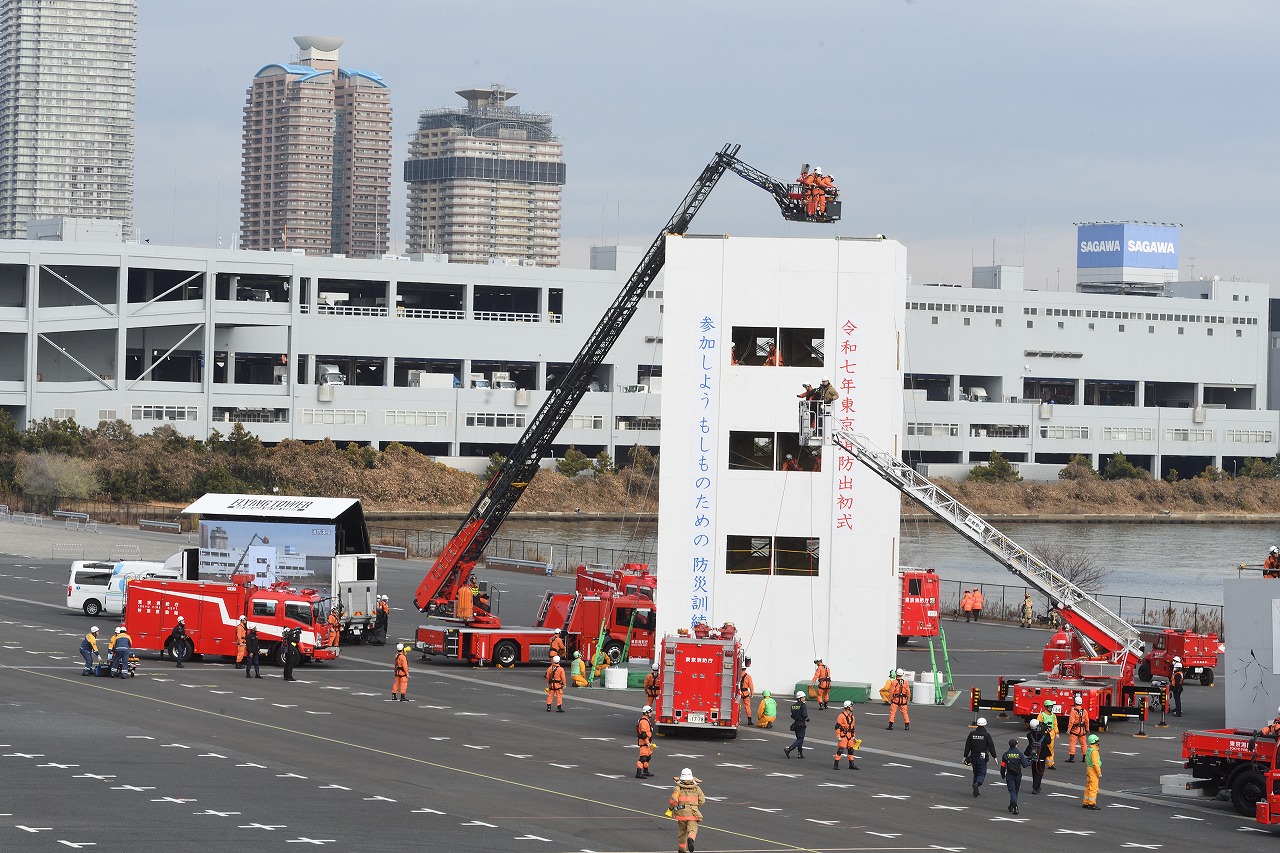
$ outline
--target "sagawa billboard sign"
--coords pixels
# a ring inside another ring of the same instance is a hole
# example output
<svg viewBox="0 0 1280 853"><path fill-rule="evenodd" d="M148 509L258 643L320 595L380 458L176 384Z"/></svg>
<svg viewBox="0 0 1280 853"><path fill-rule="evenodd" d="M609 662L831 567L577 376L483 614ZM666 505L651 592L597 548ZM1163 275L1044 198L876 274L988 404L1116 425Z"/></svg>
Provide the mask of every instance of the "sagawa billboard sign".
<svg viewBox="0 0 1280 853"><path fill-rule="evenodd" d="M1178 269L1179 231L1178 226L1144 225L1126 223L1078 225L1077 268L1091 268L1131 267L1150 269Z"/></svg>

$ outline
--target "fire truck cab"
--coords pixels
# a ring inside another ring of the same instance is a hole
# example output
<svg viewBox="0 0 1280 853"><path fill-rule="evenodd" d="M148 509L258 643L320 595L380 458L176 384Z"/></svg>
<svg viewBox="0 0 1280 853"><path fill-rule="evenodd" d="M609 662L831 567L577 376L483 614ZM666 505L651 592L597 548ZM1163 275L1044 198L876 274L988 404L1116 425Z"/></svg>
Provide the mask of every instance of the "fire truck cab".
<svg viewBox="0 0 1280 853"><path fill-rule="evenodd" d="M1154 677L1167 679L1172 675L1172 659L1177 656L1182 664L1186 680L1198 679L1203 686L1213 685L1214 677L1214 667L1218 666L1219 638L1215 633L1200 634L1182 629L1165 628L1153 637L1150 649L1143 656L1137 668L1137 678L1144 682L1151 682Z"/></svg>

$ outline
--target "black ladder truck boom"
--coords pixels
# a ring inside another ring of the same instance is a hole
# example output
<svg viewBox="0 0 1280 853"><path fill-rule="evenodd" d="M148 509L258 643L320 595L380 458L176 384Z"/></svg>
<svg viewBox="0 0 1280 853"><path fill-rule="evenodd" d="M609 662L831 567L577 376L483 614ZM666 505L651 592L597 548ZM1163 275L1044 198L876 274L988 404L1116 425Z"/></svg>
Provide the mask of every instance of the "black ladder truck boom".
<svg viewBox="0 0 1280 853"><path fill-rule="evenodd" d="M736 158L740 145L726 144L704 169L664 228L657 236L556 387L550 393L523 433L415 591L415 605L422 612L448 614L458 592L482 553L539 469L541 459L580 401L600 365L633 316L646 291L665 264L665 237L686 234L691 222L724 172L730 170L771 193L788 221L833 222L840 218L840 203L829 200L825 214L809 215L801 185L786 185ZM496 617L477 608L471 621L475 625L500 625Z"/></svg>

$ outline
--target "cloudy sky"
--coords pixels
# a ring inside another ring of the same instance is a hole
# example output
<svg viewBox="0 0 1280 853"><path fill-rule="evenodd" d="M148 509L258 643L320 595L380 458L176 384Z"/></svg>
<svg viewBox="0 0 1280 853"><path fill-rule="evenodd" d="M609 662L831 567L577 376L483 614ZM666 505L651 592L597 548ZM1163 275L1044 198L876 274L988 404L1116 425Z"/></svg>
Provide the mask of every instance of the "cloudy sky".
<svg viewBox="0 0 1280 853"><path fill-rule="evenodd" d="M1182 223L1182 274L1280 282L1278 82L1280 5L1273 0L840 0L786 4L764 0L623 3L394 0L281 2L277 0L141 0L139 22L136 226L155 244L228 245L238 226L241 111L251 77L264 64L296 59L295 34L342 35L341 65L378 71L391 85L394 115L393 234L403 241L405 211L401 166L419 110L463 104L454 91L500 83L520 93L512 105L550 114L565 145L568 178L563 197L563 266L584 267L591 244L649 244L713 153L725 142L741 143L743 160L778 177L793 178L801 161L823 166L843 189L844 217L835 234L888 234L906 244L914 282L967 282L971 262L1025 264L1027 287L1050 289L1074 284L1075 221L1128 220ZM767 195L731 175L724 178L690 230L697 233L822 236L832 229L783 222Z"/></svg>

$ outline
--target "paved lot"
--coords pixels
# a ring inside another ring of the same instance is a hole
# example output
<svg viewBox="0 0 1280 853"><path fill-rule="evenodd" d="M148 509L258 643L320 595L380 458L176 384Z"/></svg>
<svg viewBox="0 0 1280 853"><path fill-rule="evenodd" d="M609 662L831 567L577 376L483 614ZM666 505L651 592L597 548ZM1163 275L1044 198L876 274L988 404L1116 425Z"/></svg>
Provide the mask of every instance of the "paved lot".
<svg viewBox="0 0 1280 853"><path fill-rule="evenodd" d="M77 646L90 620L62 607L67 561L0 556L0 850L173 850L229 846L244 851L305 849L509 851L667 851L675 848L674 823L661 817L674 773L690 765L709 796L698 851L812 851L1052 849L1133 850L1273 849L1274 841L1224 805L1159 797L1158 776L1179 770L1178 738L1183 728L1220 723L1225 677L1213 688L1187 687L1187 716L1138 740L1134 724L1120 723L1104 736L1103 811L1080 810L1081 764L1058 764L1038 797L1024 789L1022 814L1013 819L997 779L975 800L959 754L971 715L964 697L952 707L912 706L912 731L884 731L885 707L858 707L862 771L831 770L833 711L813 711L812 750L804 760L784 759L785 731L746 731L735 741L660 738L653 764L655 780L633 779L638 691L570 691L567 714L546 714L537 669L491 670L412 660L408 703L389 702L391 647L348 647L339 663L302 668L298 683L283 683L273 667L257 682L219 660L203 660L181 670L144 658L139 677L123 681L81 677ZM995 674L1034 671L1046 633L1003 626L947 623L956 686L994 688ZM481 573L505 588L502 613L512 623L532 614L534 597L561 579ZM425 565L386 560L383 579L394 608L408 603ZM411 636L416 613L392 609L391 636ZM928 651L909 647L899 655L904 668L921 668ZM992 721L997 744L1021 732L1020 723ZM42 551L12 547L9 526L0 526L0 551Z"/></svg>

